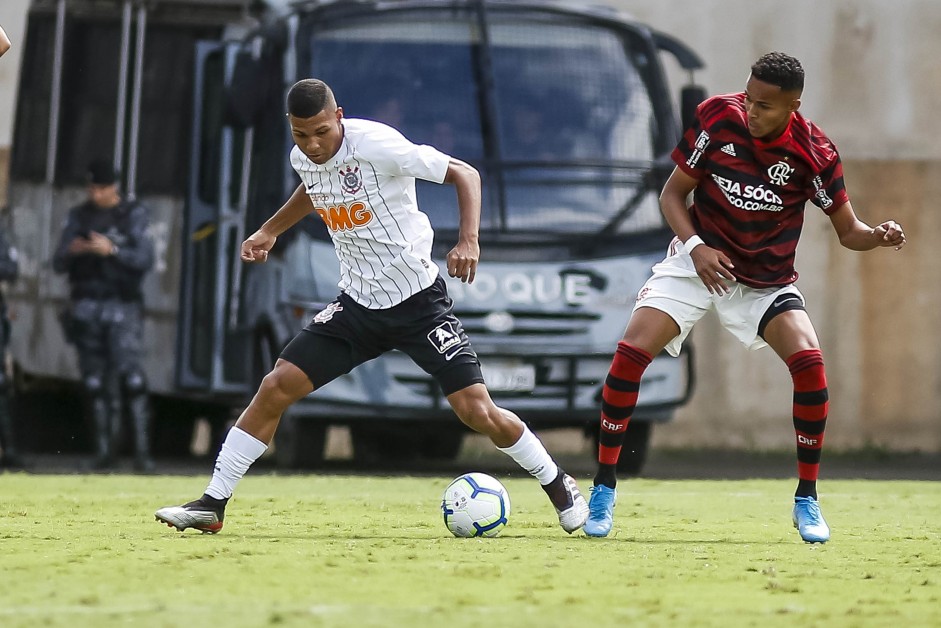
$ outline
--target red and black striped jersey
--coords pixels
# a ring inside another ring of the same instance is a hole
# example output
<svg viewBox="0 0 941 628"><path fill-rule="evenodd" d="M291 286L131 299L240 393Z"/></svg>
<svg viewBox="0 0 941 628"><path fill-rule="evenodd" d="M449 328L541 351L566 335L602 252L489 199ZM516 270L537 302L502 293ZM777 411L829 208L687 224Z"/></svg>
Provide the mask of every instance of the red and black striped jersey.
<svg viewBox="0 0 941 628"><path fill-rule="evenodd" d="M797 112L793 113L787 129L780 137L768 142L752 137L748 130L744 93L713 96L699 105L695 120L672 153L672 158L680 169L699 181L694 191L691 217L697 232L706 244L727 254L734 265L733 273L742 284L758 288L786 285L795 282L798 276L794 266L794 258L803 223L805 202L809 199L829 215L849 200L844 186L842 166L837 149L820 128Z"/></svg>

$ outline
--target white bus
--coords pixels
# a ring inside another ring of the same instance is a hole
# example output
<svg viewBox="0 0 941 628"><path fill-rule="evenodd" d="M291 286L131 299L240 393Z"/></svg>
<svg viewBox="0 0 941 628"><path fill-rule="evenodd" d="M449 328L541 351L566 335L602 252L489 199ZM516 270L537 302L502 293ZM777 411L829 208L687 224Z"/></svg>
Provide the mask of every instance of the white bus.
<svg viewBox="0 0 941 628"><path fill-rule="evenodd" d="M670 55L691 74L703 63L680 42L612 10L557 3L483 0L303 2L249 19L249 3L214 0L92 1L36 0L30 14L14 137L8 218L23 259L22 277L12 296L19 314L12 349L23 388L77 381L71 348L65 344L56 317L66 295L64 280L53 276L49 260L65 210L85 194L80 175L91 156L110 153L124 174L124 190L151 208L159 263L146 284L148 374L157 407L157 453L188 445L196 416L210 416L217 425L248 398L283 346L337 291L337 261L322 222L314 214L281 239L268 264L247 266L238 261L238 243L274 211L298 184L286 158L292 142L284 118L284 94L297 79L313 75L330 83L347 115L389 122L416 143L429 143L476 166L484 179L480 269L473 285L449 280L449 292L479 356L493 397L537 428L578 427L596 433L602 383L639 288L671 239L656 199L671 166L668 157L681 128L661 56ZM349 425L356 460L368 462L457 454L464 432L432 380L403 355L393 352L354 370L291 408L280 428L275 451L287 466L319 464L327 427ZM651 424L670 419L692 390L690 354L678 357L658 356L647 372L622 465L627 473L641 470ZM419 203L436 228L435 256L440 262L456 237L458 213L452 188L418 182ZM691 84L678 97L687 115L704 94Z"/></svg>

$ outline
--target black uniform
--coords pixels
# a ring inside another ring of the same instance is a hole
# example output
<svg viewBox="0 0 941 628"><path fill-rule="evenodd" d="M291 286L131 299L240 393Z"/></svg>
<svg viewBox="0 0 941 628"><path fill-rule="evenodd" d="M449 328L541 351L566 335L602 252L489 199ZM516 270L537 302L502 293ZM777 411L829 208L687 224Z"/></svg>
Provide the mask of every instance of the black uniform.
<svg viewBox="0 0 941 628"><path fill-rule="evenodd" d="M95 428L96 467L109 467L113 462L115 445L122 423L122 392L134 430L136 459L139 468L152 468L149 452L149 409L146 383L141 365L143 320L142 283L145 274L153 265L154 248L147 231L149 221L147 209L136 203L122 200L115 208L101 208L88 201L71 209L53 260L55 272L67 273L70 286L70 307L63 319L67 338L76 346L83 382ZM75 238L86 237L93 231L105 235L116 247L112 255L72 254L67 249Z"/></svg>
<svg viewBox="0 0 941 628"><path fill-rule="evenodd" d="M6 368L5 356L10 336L10 325L7 315L7 309L4 295L0 291L0 361L0 426L0 466L15 467L22 467L22 462L19 458L14 436L13 419L10 412L9 403L11 387ZM18 262L16 252L7 239L4 231L0 228L0 282L10 282L16 279L18 275Z"/></svg>

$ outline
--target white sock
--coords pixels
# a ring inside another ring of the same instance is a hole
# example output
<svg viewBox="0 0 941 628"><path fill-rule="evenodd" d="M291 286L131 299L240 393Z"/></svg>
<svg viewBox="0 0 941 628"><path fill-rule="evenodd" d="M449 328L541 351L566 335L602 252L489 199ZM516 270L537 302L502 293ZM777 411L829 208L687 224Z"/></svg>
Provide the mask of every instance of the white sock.
<svg viewBox="0 0 941 628"><path fill-rule="evenodd" d="M558 476L558 467L539 439L525 424L523 433L517 442L508 448L498 448L498 450L510 456L524 469L539 480L541 485L548 485Z"/></svg>
<svg viewBox="0 0 941 628"><path fill-rule="evenodd" d="M238 427L232 427L228 433L215 463L213 475L205 493L216 499L227 499L231 497L237 484L255 461L267 450L267 445Z"/></svg>

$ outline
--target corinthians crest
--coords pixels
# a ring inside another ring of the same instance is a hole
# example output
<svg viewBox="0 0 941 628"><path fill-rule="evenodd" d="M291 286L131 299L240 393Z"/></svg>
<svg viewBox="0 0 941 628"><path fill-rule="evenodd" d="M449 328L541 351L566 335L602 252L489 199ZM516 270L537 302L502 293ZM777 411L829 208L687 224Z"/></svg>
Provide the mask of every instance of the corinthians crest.
<svg viewBox="0 0 941 628"><path fill-rule="evenodd" d="M345 169L340 168L339 172L342 188L348 194L356 194L362 187L362 181L358 167L352 168L346 165Z"/></svg>

